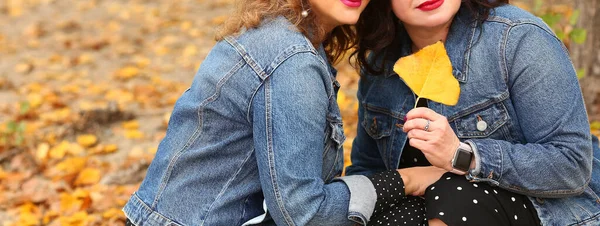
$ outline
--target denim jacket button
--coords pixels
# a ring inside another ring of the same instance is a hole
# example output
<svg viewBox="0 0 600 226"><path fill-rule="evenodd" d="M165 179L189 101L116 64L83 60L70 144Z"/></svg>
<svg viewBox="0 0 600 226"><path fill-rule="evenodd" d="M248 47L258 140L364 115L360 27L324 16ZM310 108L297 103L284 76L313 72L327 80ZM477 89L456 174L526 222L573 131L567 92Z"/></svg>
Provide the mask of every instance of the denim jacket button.
<svg viewBox="0 0 600 226"><path fill-rule="evenodd" d="M476 127L477 125L477 130L481 131L482 132L486 130L488 125L487 124L485 121L481 120L482 121L478 121Z"/></svg>
<svg viewBox="0 0 600 226"><path fill-rule="evenodd" d="M536 200L539 204L543 204L544 202L544 200L542 198L538 197L536 197Z"/></svg>

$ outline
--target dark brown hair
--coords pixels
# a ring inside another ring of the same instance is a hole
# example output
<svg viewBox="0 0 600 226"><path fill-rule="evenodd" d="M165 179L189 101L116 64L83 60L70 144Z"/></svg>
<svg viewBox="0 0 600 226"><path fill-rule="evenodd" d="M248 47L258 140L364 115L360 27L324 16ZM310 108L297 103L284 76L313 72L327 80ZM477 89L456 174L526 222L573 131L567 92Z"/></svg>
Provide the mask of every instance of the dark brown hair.
<svg viewBox="0 0 600 226"><path fill-rule="evenodd" d="M258 27L264 19L273 19L279 16L283 16L296 26L298 30L311 40L312 44L316 46L322 42L330 62L335 63L342 57L345 52L355 45L356 35L355 31L348 25L338 26L328 33L319 25L321 24L315 14L311 13L305 18L300 15L303 10L303 6L308 10L309 4L307 0L236 0L236 10L234 14L228 18L216 36L216 40L222 40L225 36L238 34L245 29L249 29Z"/></svg>
<svg viewBox="0 0 600 226"><path fill-rule="evenodd" d="M356 44L356 48L352 55L356 60L357 64L364 72L375 75L384 73L386 62L396 60L399 56L399 52L401 45L405 44L409 38L402 24L392 11L391 0L370 1L370 3L363 12L356 26L357 39ZM509 0L463 0L460 7L468 10L479 24L488 18L490 12L493 8L504 4L508 4ZM372 61L367 58L377 59L376 61Z"/></svg>

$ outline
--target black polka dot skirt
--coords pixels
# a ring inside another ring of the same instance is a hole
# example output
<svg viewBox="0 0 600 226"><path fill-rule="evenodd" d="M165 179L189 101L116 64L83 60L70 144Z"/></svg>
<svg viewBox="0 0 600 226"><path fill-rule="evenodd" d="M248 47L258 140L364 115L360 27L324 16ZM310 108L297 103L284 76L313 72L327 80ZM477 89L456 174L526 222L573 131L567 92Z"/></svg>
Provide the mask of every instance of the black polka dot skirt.
<svg viewBox="0 0 600 226"><path fill-rule="evenodd" d="M451 173L445 173L441 179L429 187L425 195L425 201L427 219L433 219L437 218L449 225L493 225L534 226L541 225L534 208L527 197L504 190L497 187L493 187L486 183L473 183L468 181L465 177Z"/></svg>
<svg viewBox="0 0 600 226"><path fill-rule="evenodd" d="M369 225L428 225L428 219L439 219L450 226L479 226L483 225L490 226L535 226L540 225L536 212L527 197L509 192L490 185L486 183L474 183L467 181L465 177L451 173L446 173L435 183L428 187L424 197L405 196L403 184L398 185L398 180L402 183L401 176L394 170L371 176L370 180L374 183L378 197L374 213L369 221ZM402 187L402 193L395 190ZM393 182L390 178L394 178Z"/></svg>

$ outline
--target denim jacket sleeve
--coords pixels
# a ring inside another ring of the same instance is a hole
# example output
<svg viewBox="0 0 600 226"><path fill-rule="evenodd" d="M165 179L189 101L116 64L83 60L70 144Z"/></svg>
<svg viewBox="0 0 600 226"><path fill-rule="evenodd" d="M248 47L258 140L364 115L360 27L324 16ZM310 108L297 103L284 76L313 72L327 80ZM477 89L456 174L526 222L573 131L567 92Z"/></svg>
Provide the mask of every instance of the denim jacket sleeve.
<svg viewBox="0 0 600 226"><path fill-rule="evenodd" d="M356 220L364 224L370 216L376 201L375 189L368 179L363 176L325 183L321 176L325 135L329 98L333 98L326 88L325 82L331 81L324 62L311 52L302 52L292 56L277 67L258 90L252 102L252 115L256 158L258 162L260 180L268 210L277 225L354 225ZM352 203L359 203L363 207L353 207ZM363 200L357 200L357 195Z"/></svg>
<svg viewBox="0 0 600 226"><path fill-rule="evenodd" d="M510 97L517 119L513 119L518 123L524 137L524 143L516 144L501 140L483 139L473 139L468 141L476 150L478 154L479 171L472 174L476 180L487 180L511 191L535 197L555 198L576 195L582 193L591 177L592 157L592 146L589 123L576 74L566 50L560 41L548 29L532 23L522 23L510 28L505 40L503 71L509 89Z"/></svg>

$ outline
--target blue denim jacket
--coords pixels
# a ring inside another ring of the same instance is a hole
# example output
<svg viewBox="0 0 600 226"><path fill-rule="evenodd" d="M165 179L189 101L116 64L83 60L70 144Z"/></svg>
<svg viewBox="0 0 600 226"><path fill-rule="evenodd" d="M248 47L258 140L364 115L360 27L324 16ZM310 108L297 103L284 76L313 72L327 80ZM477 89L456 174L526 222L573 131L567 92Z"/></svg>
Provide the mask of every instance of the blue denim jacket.
<svg viewBox="0 0 600 226"><path fill-rule="evenodd" d="M285 19L281 17L265 23L258 28L248 30L236 37L229 37L217 43L202 64L191 86L180 98L175 105L167 131L139 189L131 198L124 208L127 217L137 225L240 225L264 213L263 200L269 216L261 225L351 225L357 222L366 222L374 208L376 195L373 185L365 176L337 177L342 173L343 163L342 144L345 140L340 113L336 100L339 84L335 79L335 71L328 62L322 47L317 49Z"/></svg>
<svg viewBox="0 0 600 226"><path fill-rule="evenodd" d="M588 119L576 74L566 50L560 41L540 19L514 6L506 5L494 10L488 19L477 27L465 9L460 10L451 27L446 42L446 47L452 63L454 76L458 79L461 89L460 99L455 107L428 101L429 108L445 116L460 140L469 143L474 148L478 167L466 177L476 182L487 182L513 192L530 196L544 225L564 225L577 224L600 225L598 218L600 211L600 167L600 149L596 138L592 141ZM397 168L407 138L402 129L405 114L415 106L415 96L400 78L392 70L393 62L385 62L386 72L380 76L364 75L359 84L359 124L357 136L353 143L352 158L353 165L348 168L348 173L366 175L387 169ZM404 56L410 53L409 45L405 45L398 56ZM485 121L486 127L477 127L479 121Z"/></svg>

